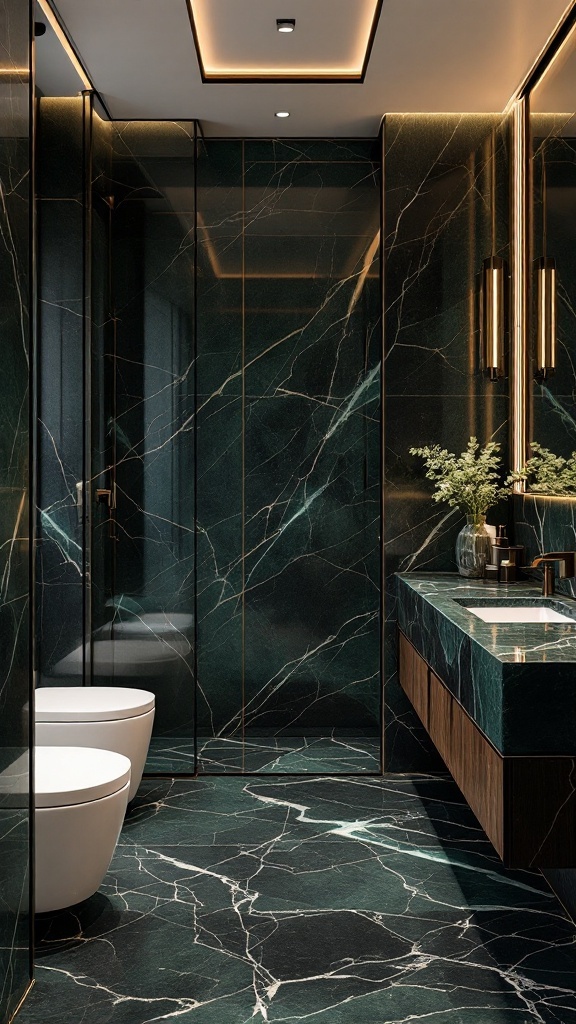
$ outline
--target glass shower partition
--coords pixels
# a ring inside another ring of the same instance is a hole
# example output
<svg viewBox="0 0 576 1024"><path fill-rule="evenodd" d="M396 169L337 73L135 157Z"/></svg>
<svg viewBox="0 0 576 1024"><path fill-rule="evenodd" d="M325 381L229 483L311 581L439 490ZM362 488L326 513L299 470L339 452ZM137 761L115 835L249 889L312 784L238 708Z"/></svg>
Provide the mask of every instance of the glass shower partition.
<svg viewBox="0 0 576 1024"><path fill-rule="evenodd" d="M156 716L147 770L159 772L195 772L194 711L195 484L194 471L195 420L194 303L195 271L195 126L193 122L103 122L94 114L91 145L90 292L91 362L86 383L91 419L89 430L90 490L89 545L91 566L87 623L90 642L90 678L94 685L118 685L152 690L156 697Z"/></svg>
<svg viewBox="0 0 576 1024"><path fill-rule="evenodd" d="M86 510L91 585L86 588L87 682L147 688L156 694L157 714L147 771L174 773L266 772L379 773L381 764L381 399L380 162L378 146L371 140L241 141L197 138L194 123L102 122L94 115L90 140L91 200L86 311L91 349L85 377L90 501Z"/></svg>
<svg viewBox="0 0 576 1024"><path fill-rule="evenodd" d="M203 772L380 772L381 759L381 552L381 414L380 150L373 140L206 140L198 146L198 286L197 290L198 412L197 436L198 512L198 762Z"/></svg>

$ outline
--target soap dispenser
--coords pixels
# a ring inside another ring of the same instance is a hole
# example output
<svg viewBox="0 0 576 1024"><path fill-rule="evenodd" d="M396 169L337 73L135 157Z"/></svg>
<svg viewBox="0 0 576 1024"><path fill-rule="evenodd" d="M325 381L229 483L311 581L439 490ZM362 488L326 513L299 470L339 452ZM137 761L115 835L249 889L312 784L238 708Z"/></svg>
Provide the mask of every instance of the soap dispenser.
<svg viewBox="0 0 576 1024"><path fill-rule="evenodd" d="M504 583L512 583L517 581L517 570L521 563L522 553L524 549L522 545L511 545L506 534L506 527L500 524L496 530L496 537L492 549L492 564L496 566L499 582Z"/></svg>
<svg viewBox="0 0 576 1024"><path fill-rule="evenodd" d="M506 533L506 528L503 524L496 527L496 537L492 549L492 564L496 565L500 575L500 565L503 560L509 560L509 542Z"/></svg>

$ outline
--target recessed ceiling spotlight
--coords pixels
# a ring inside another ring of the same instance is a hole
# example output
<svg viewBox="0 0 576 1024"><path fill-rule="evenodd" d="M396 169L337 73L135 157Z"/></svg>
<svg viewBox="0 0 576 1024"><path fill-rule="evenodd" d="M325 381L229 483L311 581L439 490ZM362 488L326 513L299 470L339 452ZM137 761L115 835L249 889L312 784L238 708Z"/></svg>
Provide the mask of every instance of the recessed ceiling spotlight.
<svg viewBox="0 0 576 1024"><path fill-rule="evenodd" d="M276 22L278 32L289 33L293 32L295 29L295 19L277 19Z"/></svg>
<svg viewBox="0 0 576 1024"><path fill-rule="evenodd" d="M290 113L286 111L280 111L275 113L275 116L279 118L286 118L290 116Z"/></svg>

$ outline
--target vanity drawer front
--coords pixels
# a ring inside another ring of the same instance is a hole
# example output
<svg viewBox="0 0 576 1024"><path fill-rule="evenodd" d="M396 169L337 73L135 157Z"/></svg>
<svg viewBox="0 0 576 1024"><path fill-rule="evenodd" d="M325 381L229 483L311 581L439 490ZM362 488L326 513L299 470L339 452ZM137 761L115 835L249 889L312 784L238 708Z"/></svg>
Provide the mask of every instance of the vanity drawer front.
<svg viewBox="0 0 576 1024"><path fill-rule="evenodd" d="M491 744L442 681L430 668L404 635L399 633L399 673L400 681L452 776L505 865L516 868L573 868L576 863L576 758L559 756L502 756Z"/></svg>
<svg viewBox="0 0 576 1024"><path fill-rule="evenodd" d="M503 804L504 790L503 759L492 747L438 677L430 669L429 706L429 733L437 749L454 779L500 856L504 854L504 825Z"/></svg>
<svg viewBox="0 0 576 1024"><path fill-rule="evenodd" d="M453 697L452 720L452 760L448 766L457 784L499 855L504 859L505 853L504 822L504 762L502 757L491 745L457 701Z"/></svg>
<svg viewBox="0 0 576 1024"><path fill-rule="evenodd" d="M450 771L452 771L453 752L452 747L452 707L453 699L450 693L439 678L429 669L429 734L436 748Z"/></svg>
<svg viewBox="0 0 576 1024"><path fill-rule="evenodd" d="M428 679L428 666L405 636L399 631L399 680L401 685L424 725L428 729L429 708Z"/></svg>
<svg viewBox="0 0 576 1024"><path fill-rule="evenodd" d="M400 632L400 654L399 671L401 684L426 727L435 746L462 793L500 856L505 857L504 818L504 761L440 679L428 666L404 635Z"/></svg>

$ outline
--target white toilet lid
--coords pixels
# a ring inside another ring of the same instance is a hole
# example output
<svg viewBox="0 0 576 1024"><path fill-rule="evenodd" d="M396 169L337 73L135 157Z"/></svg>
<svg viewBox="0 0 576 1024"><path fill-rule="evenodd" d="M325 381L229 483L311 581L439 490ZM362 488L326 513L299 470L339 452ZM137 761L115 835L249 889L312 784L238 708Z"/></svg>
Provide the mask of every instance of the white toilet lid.
<svg viewBox="0 0 576 1024"><path fill-rule="evenodd" d="M158 613L142 613L133 619L125 621L113 621L111 625L114 636L119 638L136 636L141 637L147 637L161 636L169 634L181 634L190 633L193 627L193 615L184 613Z"/></svg>
<svg viewBox="0 0 576 1024"><path fill-rule="evenodd" d="M44 686L35 690L35 722L91 722L112 721L136 717L154 709L156 697L151 692L119 686L112 687L100 686Z"/></svg>
<svg viewBox="0 0 576 1024"><path fill-rule="evenodd" d="M116 752L86 747L56 747L36 746L35 751L35 763L34 772L36 808L61 807L87 802L116 793L130 781L131 764L130 759Z"/></svg>
<svg viewBox="0 0 576 1024"><path fill-rule="evenodd" d="M180 664L183 658L187 657L191 650L190 644L184 640L170 640L142 639L129 640L95 640L92 646L93 670L96 675L111 675L124 676L156 675L168 666L173 668ZM83 648L79 646L55 665L53 675L79 675L82 670Z"/></svg>

